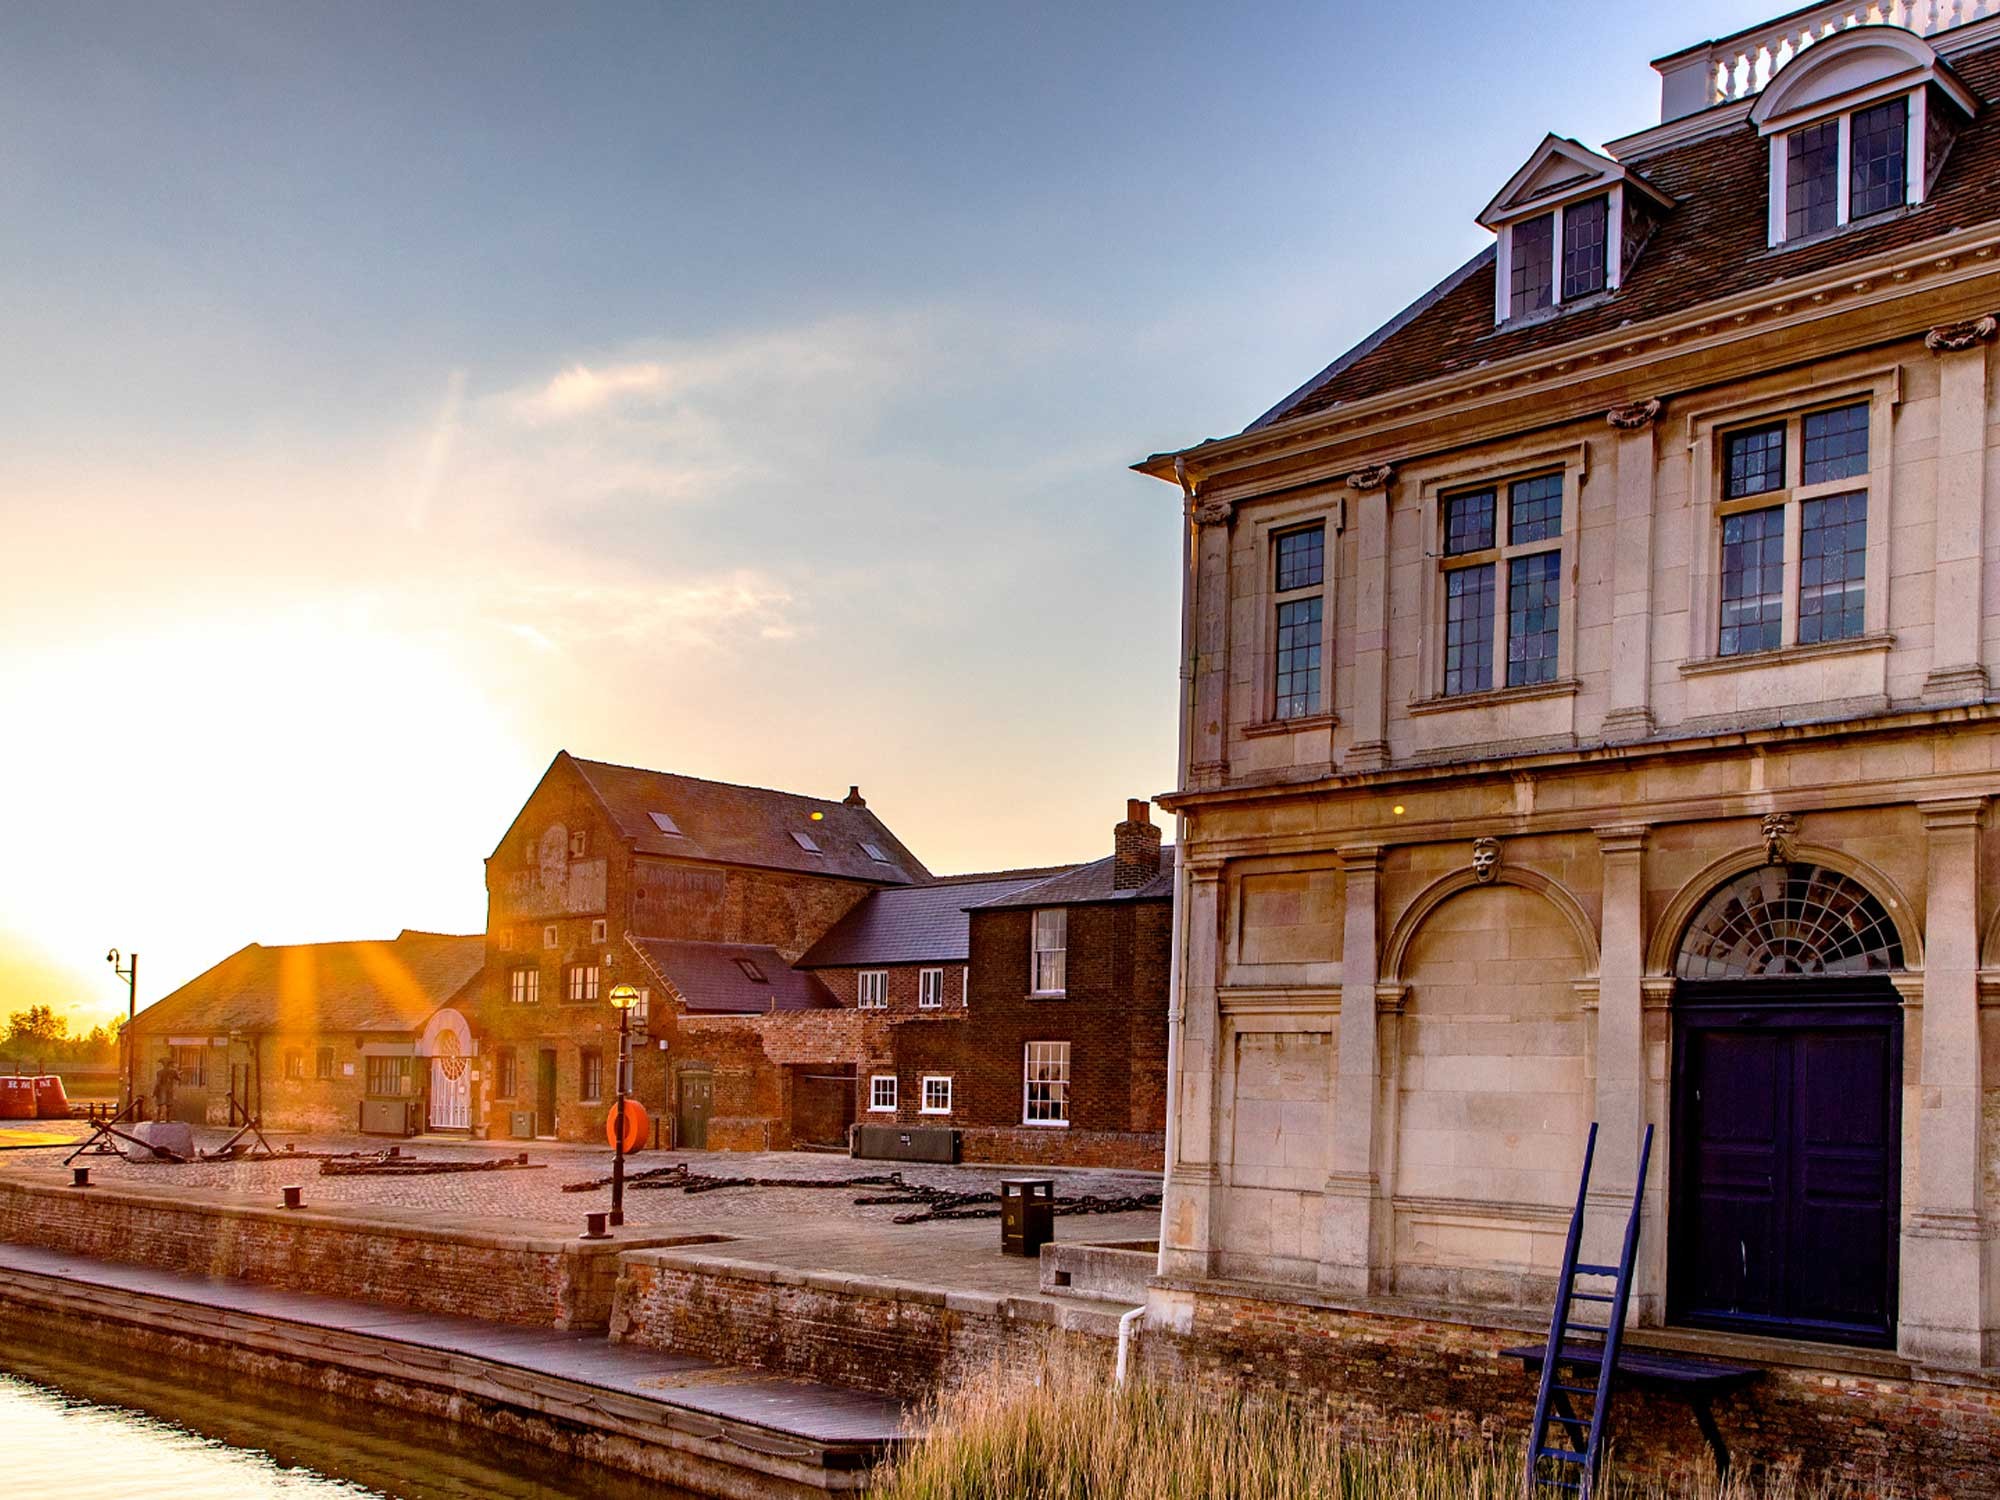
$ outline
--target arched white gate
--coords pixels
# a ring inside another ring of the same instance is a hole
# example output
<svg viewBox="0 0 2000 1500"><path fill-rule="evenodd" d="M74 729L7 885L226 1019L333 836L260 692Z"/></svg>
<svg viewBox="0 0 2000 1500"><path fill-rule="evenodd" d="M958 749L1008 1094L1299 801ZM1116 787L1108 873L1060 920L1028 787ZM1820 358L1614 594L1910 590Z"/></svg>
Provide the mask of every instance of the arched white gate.
<svg viewBox="0 0 2000 1500"><path fill-rule="evenodd" d="M467 1130L471 1128L470 1059L475 1050L467 1020L461 1013L446 1006L435 1013L426 1026L417 1053L430 1059L428 1126L433 1130Z"/></svg>

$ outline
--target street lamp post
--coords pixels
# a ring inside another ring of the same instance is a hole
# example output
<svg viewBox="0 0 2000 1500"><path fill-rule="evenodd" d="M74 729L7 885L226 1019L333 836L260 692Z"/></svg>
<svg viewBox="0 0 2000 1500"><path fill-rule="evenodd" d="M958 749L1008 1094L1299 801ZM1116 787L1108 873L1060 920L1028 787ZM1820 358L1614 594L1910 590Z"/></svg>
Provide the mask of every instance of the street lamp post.
<svg viewBox="0 0 2000 1500"><path fill-rule="evenodd" d="M613 1116L614 1160L612 1182L612 1203L609 1219L610 1226L617 1227L624 1224L623 1201L627 1104L630 1088L630 1015L639 998L638 990L630 984L619 984L610 991L610 1002L619 1012L619 1044L617 1058L617 1099Z"/></svg>
<svg viewBox="0 0 2000 1500"><path fill-rule="evenodd" d="M112 948L105 956L117 975L128 982L128 1024L122 1038L126 1055L126 1094L124 1108L129 1110L136 1099L136 1041L132 1034L132 1023L136 1017L136 980L138 968L138 956L135 951L126 961L126 967L120 967L121 957L119 950Z"/></svg>

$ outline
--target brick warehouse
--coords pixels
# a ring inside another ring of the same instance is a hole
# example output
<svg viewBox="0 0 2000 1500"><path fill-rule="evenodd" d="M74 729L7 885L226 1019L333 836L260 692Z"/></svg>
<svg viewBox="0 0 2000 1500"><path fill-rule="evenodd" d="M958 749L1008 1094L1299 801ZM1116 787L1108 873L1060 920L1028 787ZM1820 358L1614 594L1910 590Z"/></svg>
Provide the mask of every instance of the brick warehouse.
<svg viewBox="0 0 2000 1500"><path fill-rule="evenodd" d="M1631 1336L1785 1370L1723 1413L1770 1455L1841 1465L1923 1463L1922 1424L1948 1434L1954 1493L1993 1493L2000 1454L2000 908L1993 798L2000 793L2000 404L1991 370L2000 296L2000 19L1958 24L1960 7L1892 7L1929 36L1826 5L1662 59L1663 120L1598 151L1550 134L1477 216L1494 243L1243 431L1138 466L1178 488L1186 522L1180 877L1169 1186L1149 1323L1176 1338L1223 1340L1252 1378L1478 1420L1479 1337L1546 1314L1587 1125L1601 1124L1595 1185L1606 1206L1632 1195L1643 1126L1655 1126ZM1345 1345L1364 1326L1401 1351L1395 1372ZM1823 1382L1842 1399L1778 1410L1785 1385Z"/></svg>
<svg viewBox="0 0 2000 1500"><path fill-rule="evenodd" d="M489 1133L600 1139L614 1093L618 1017L606 998L611 985L630 981L647 996L634 1058L634 1093L653 1114L675 1120L677 1140L691 1147L782 1148L790 1144L791 1091L802 1075L847 1061L840 1053L786 1066L771 1064L750 1024L696 1025L698 1020L836 1008L831 995L790 963L873 889L928 881L928 871L867 808L858 792L830 801L576 759L559 753L487 862L489 909L485 982L470 1017L483 1051L480 1121Z"/></svg>

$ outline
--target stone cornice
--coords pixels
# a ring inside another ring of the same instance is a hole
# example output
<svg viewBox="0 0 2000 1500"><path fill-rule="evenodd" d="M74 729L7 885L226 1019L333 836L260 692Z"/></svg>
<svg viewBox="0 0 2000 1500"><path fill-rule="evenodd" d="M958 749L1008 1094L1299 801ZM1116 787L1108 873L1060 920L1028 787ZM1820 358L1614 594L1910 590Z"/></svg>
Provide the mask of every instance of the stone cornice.
<svg viewBox="0 0 2000 1500"><path fill-rule="evenodd" d="M1851 311L1993 274L2000 266L2000 224L1988 223L1791 280L1781 281L1655 319L1403 387L1231 437L1213 439L1176 454L1159 454L1133 466L1140 471L1171 480L1178 462L1205 496L1219 476L1254 465L1301 459L1337 444L1362 441L1397 422L1450 408L1455 419L1535 387L1545 394L1586 379L1627 375L1633 383L1666 352L1683 353L1712 349L1820 320L1833 312ZM1325 478L1340 478L1353 469L1352 458L1330 460ZM1913 326L1911 338L1926 330ZM1306 482L1300 474L1287 483Z"/></svg>

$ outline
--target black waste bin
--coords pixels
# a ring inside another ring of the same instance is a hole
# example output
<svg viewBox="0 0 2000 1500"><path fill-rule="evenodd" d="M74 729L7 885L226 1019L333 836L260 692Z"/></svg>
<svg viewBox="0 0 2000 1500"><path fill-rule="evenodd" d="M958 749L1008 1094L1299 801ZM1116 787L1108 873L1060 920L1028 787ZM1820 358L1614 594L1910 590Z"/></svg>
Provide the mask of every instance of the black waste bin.
<svg viewBox="0 0 2000 1500"><path fill-rule="evenodd" d="M1049 1179L1005 1179L1000 1183L1002 1243L1003 1253L1032 1257L1038 1256L1042 1246L1053 1240L1053 1181Z"/></svg>

